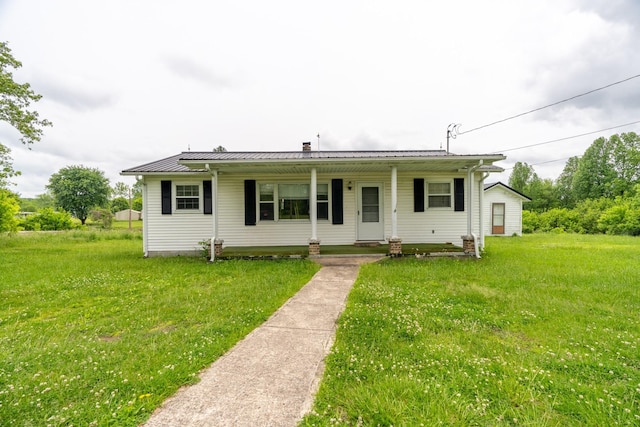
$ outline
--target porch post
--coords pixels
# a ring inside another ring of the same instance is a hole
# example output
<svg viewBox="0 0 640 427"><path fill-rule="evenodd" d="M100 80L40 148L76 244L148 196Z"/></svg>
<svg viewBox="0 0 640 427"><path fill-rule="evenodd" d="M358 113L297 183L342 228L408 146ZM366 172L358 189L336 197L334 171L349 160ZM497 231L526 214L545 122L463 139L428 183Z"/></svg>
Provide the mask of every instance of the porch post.
<svg viewBox="0 0 640 427"><path fill-rule="evenodd" d="M392 213L391 217L392 221L391 239L398 239L397 232L397 167L392 165L391 174L391 203Z"/></svg>
<svg viewBox="0 0 640 427"><path fill-rule="evenodd" d="M402 240L398 237L397 226L397 167L392 165L391 174L391 225L392 223L391 232L391 236L389 239L389 256L402 256Z"/></svg>
<svg viewBox="0 0 640 427"><path fill-rule="evenodd" d="M309 211L311 226L311 237L309 241L309 255L319 255L320 249L319 245L320 243L317 236L317 171L315 167L311 169L310 192L310 213Z"/></svg>
<svg viewBox="0 0 640 427"><path fill-rule="evenodd" d="M217 216L218 199L217 195L218 171L216 170L211 171L212 175L211 181L212 199L212 225L213 231L211 239L210 252L210 261L214 261L218 251L221 251L221 244L222 243L218 244L218 214Z"/></svg>

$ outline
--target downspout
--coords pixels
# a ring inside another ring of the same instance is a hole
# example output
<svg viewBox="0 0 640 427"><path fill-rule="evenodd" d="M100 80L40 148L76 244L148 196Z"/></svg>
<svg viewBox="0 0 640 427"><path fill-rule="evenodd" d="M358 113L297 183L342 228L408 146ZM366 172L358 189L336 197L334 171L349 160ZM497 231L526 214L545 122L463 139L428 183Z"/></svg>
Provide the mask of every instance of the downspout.
<svg viewBox="0 0 640 427"><path fill-rule="evenodd" d="M479 212L480 234L480 250L484 252L485 243L484 239L485 239L484 215L483 214L484 210L483 205L484 185L484 181L490 174L489 172L485 172L482 176L479 183L479 192L480 190L479 199Z"/></svg>
<svg viewBox="0 0 640 427"><path fill-rule="evenodd" d="M474 185L473 178L475 174L475 171L483 165L483 160L480 160L477 165L470 167L468 171L468 189L469 187L468 196L468 207L467 230L467 236L473 236L475 254L476 258L480 258L478 246L478 240L476 236L473 232L472 216L473 208L473 191Z"/></svg>

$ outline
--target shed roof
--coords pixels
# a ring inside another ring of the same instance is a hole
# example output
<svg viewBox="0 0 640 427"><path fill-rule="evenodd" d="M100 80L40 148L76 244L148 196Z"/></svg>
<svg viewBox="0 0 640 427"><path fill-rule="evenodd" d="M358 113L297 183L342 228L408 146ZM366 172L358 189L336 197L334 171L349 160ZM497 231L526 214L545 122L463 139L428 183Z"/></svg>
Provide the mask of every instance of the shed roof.
<svg viewBox="0 0 640 427"><path fill-rule="evenodd" d="M500 182L485 184L484 186L484 190L485 192L493 188L501 187L506 190L513 193L517 196L521 197L527 201L533 200L529 197L520 192L505 184L499 181Z"/></svg>

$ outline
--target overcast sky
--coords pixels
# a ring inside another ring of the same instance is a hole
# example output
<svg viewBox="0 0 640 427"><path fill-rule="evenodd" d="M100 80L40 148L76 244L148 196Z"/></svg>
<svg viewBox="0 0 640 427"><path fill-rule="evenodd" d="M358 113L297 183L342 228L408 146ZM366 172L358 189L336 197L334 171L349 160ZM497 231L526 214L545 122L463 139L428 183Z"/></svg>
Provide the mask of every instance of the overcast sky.
<svg viewBox="0 0 640 427"><path fill-rule="evenodd" d="M446 147L446 126L460 122L462 132L640 74L640 3L636 0L570 0L324 1L132 1L0 0L0 40L8 42L13 54L24 66L13 74L16 81L29 83L44 98L35 105L41 116L55 123L30 150L20 144L18 132L0 123L0 141L11 148L15 168L22 171L15 188L24 198L43 193L50 176L64 166L81 164L103 170L112 183L133 180L118 176L121 170L185 151L208 151L222 144L228 151L301 150L301 141L312 141L313 149L326 150L353 149L437 149ZM640 130L637 124L592 135L522 150L505 150L589 132L640 120L640 77L602 91L533 114L458 136L449 149L456 154L503 152L509 157L499 165L508 169L517 161L531 163L542 178L558 178L567 157L581 155L596 137ZM509 170L488 180L509 179Z"/></svg>

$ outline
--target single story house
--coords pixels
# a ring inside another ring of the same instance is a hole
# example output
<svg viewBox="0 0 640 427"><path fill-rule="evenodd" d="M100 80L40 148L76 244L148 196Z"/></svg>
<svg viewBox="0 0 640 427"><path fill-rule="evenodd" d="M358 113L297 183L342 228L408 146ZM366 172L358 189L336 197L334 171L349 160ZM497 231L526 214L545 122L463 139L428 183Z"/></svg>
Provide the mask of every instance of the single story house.
<svg viewBox="0 0 640 427"><path fill-rule="evenodd" d="M529 197L506 185L500 182L490 184L486 184L484 188L484 217L488 219L484 225L484 235L497 236L503 236L522 235L522 203L528 201L532 201Z"/></svg>
<svg viewBox="0 0 640 427"><path fill-rule="evenodd" d="M309 255L321 254L321 245L349 245L358 242L389 242L392 255L401 253L402 244L448 242L477 249L483 247L483 183L490 173L503 171L493 163L506 158L500 154L457 155L441 150L379 151L312 151L309 143L304 143L301 152L185 152L160 160L123 170L122 175L136 176L143 183L143 248L145 256L173 255L200 252L203 241L211 239L215 248L212 259L226 247L309 245Z"/></svg>

